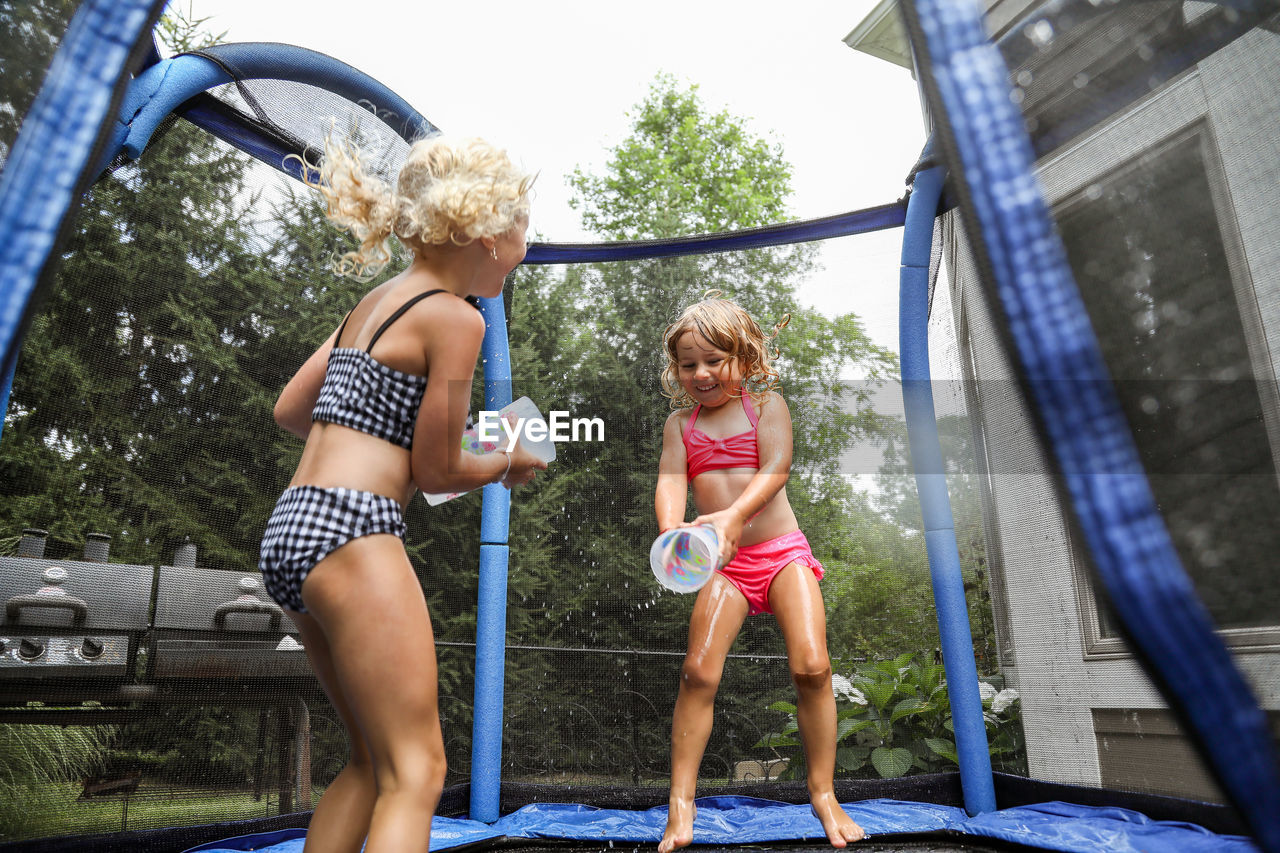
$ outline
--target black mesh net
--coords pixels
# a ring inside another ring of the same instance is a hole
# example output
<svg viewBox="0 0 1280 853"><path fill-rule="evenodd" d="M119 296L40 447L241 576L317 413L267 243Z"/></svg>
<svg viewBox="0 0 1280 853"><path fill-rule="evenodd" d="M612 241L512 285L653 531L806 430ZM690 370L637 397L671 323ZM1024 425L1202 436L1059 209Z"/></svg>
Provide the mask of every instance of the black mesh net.
<svg viewBox="0 0 1280 853"><path fill-rule="evenodd" d="M3 624L7 644L28 643L0 672L7 736L16 749L41 741L67 756L66 765L15 776L25 808L6 818L8 839L207 823L307 809L345 760L344 732L309 674L292 625L269 605L256 573L258 541L273 502L290 478L301 444L275 427L270 411L281 386L366 289L325 272L347 239L325 224L318 195L179 119L155 139L140 162L120 164L93 187L21 357L0 452L11 556L4 557L6 599L61 589L86 609L16 610ZM840 780L867 780L952 770L935 620L890 355L853 320L828 317L795 299L823 265L820 247L794 246L709 256L518 270L507 287L514 391L571 417L601 421L605 433L558 445L558 460L535 487L517 494L512 510L502 774L504 781L573 796L584 787L664 791L670 728L692 598L660 590L648 566L660 428L669 408L657 387L660 334L675 311L710 287L722 287L770 325L789 310L793 321L778 339L797 443L789 497L827 575L822 584L843 723ZM409 554L426 592L438 646L440 702L452 786L470 780L480 494L432 507L416 498L407 511ZM726 666L702 776L707 787L762 784L793 800L804 776L784 644L772 616L749 618ZM977 650L994 685L998 679L982 570L971 567ZM881 267L862 273L853 287L894 288L897 258L882 253ZM889 722L890 709L911 696L929 699L919 713ZM847 733L854 723L883 714L880 736ZM967 567L981 566L981 537L969 541ZM370 636L369 655L396 638ZM1016 744L1016 713L1001 716ZM872 752L892 743L896 764Z"/></svg>
<svg viewBox="0 0 1280 853"><path fill-rule="evenodd" d="M255 568L261 529L301 450L271 419L277 392L366 288L325 272L347 243L324 222L319 200L301 185L178 118L155 139L139 163L120 163L91 190L23 346L0 444L0 590L6 603L0 635L0 840L191 825L306 810L344 761L344 733L307 670L292 624L266 602ZM837 779L852 796L873 796L872 784L955 769L928 572L890 351L854 318L825 315L800 301L833 245L867 246L858 236L826 243L662 260L518 269L507 288L515 395L605 425L602 439L562 443L556 464L512 504L503 739L504 810L520 796L587 800L584 790L621 792L614 801L647 806L663 802L671 719L692 599L659 590L647 565L660 428L667 411L658 387L660 332L679 307L718 286L765 323L794 314L778 342L796 439L789 498L826 574L822 583L841 729ZM1267 708L1277 708L1273 517L1277 501L1274 359L1277 154L1274 17L1164 77L1149 63L1199 44L1232 14L1216 4L1148 4L1028 30L1012 64L1062 234L1183 559ZM930 329L935 396L995 770L1048 782L1217 799L1186 740L1112 627L1049 473L959 221L950 215L935 247ZM749 618L727 661L702 776L703 791L749 788L754 795L796 800L804 773L784 644L771 617ZM416 498L407 511L409 553L432 612L440 671L440 706L452 786L470 780L479 494L432 507ZM219 108L279 143L314 153L326 133L356 134L383 176L393 176L406 144L366 108L301 84L254 81L218 89ZM30 71L6 102L20 116L58 38L4 41L5 86ZM896 256L847 284L874 293L897 290ZM396 638L369 636L371 656ZM21 9L0 19L22 33ZM445 804L466 809L456 787Z"/></svg>
<svg viewBox="0 0 1280 853"><path fill-rule="evenodd" d="M998 38L1038 156L1038 172L1092 324L1134 435L1149 482L1185 568L1277 731L1278 685L1264 649L1274 646L1279 589L1270 569L1277 493L1274 334L1275 142L1275 9L1207 3L1063 4L1033 8L1023 19L999 22ZM946 219L951 289L984 488L985 523L1001 662L1021 697L1029 771L1034 778L1223 802L1195 747L1127 647L1090 572L1089 556L1070 522L1001 338L1003 321L973 260L958 215Z"/></svg>

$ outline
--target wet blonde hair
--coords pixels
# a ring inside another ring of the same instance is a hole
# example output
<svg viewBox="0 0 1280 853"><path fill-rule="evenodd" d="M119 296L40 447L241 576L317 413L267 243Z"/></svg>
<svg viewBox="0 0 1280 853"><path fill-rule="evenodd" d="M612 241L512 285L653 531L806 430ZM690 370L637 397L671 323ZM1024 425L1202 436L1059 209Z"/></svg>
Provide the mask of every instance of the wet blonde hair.
<svg viewBox="0 0 1280 853"><path fill-rule="evenodd" d="M695 402L678 381L679 360L677 343L686 332L695 332L738 364L743 378L743 388L758 405L768 392L780 389L778 374L772 365L779 352L770 346L778 334L790 322L790 314L785 314L768 336L749 314L733 302L723 298L718 290L707 291L702 300L687 307L664 331L664 347L666 362L661 378L663 394L671 398L671 408L691 407Z"/></svg>
<svg viewBox="0 0 1280 853"><path fill-rule="evenodd" d="M393 235L412 252L420 253L433 247L466 245L483 237L495 237L512 229L530 210L529 192L535 177L517 168L503 151L478 138L454 139L438 135L413 143L393 187L369 172L362 162L360 149L349 139L336 141L332 134L326 139L324 156L319 166L306 170L309 185L319 190L327 201L326 217L340 229L351 232L361 245L335 260L335 272L365 281L379 273L391 259L389 238Z"/></svg>

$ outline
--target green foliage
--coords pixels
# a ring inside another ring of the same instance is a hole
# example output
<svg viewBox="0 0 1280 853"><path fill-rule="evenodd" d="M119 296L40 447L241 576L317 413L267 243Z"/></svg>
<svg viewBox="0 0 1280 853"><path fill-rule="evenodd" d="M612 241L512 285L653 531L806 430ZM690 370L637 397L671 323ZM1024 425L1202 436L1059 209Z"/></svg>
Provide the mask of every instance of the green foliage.
<svg viewBox="0 0 1280 853"><path fill-rule="evenodd" d="M994 671L997 667L992 606L983 517L982 485L969 421L965 416L943 415L937 418L938 438L944 461L958 552L974 640L974 653L980 670ZM877 504L893 523L905 530L923 530L923 519L910 458L905 422L896 421L886 426L883 461L876 478L878 491ZM934 383L937 394L946 391L945 383Z"/></svg>
<svg viewBox="0 0 1280 853"><path fill-rule="evenodd" d="M63 782L78 782L101 767L105 754L117 736L116 726L64 726L21 724L0 724L0 839L19 837L28 832L28 825L35 817L33 810L42 798L44 788Z"/></svg>
<svg viewBox="0 0 1280 853"><path fill-rule="evenodd" d="M194 14L194 0L189 0L184 10L176 3L171 4L162 15L155 29L158 40L175 54L197 50L223 42L227 34L226 30L216 34L208 32L206 28L213 18L209 16L197 18Z"/></svg>
<svg viewBox="0 0 1280 853"><path fill-rule="evenodd" d="M859 778L895 778L914 773L936 773L958 764L948 691L942 664L919 662L917 653L905 653L893 659L859 665L850 677L832 676L837 702L837 768L843 775ZM1015 690L998 691L988 682L981 682L988 745L994 769L1026 774L1026 760L1019 703ZM789 759L786 777L804 778L804 755L799 736L795 705L776 701L767 710L787 715L779 729L764 736L756 745Z"/></svg>
<svg viewBox="0 0 1280 853"><path fill-rule="evenodd" d="M0 5L0 33L4 34L0 50L0 164L6 159L26 112L34 100L53 55L78 4L77 0L26 0L26 2L7 2Z"/></svg>
<svg viewBox="0 0 1280 853"><path fill-rule="evenodd" d="M576 191L572 206L581 211L584 225L591 231L624 240L676 237L693 233L745 228L777 222L784 216L790 190L791 170L780 145L750 134L742 120L725 111L710 113L697 96L697 86L683 87L670 75L659 75L635 113L630 136L613 150L613 158L605 175L591 175L575 169L570 182Z"/></svg>

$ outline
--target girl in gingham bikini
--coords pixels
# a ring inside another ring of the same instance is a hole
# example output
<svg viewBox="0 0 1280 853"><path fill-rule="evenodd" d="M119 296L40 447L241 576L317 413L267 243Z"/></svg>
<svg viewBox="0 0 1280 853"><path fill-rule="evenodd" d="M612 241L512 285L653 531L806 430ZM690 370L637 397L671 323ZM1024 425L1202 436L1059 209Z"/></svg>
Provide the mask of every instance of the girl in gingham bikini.
<svg viewBox="0 0 1280 853"><path fill-rule="evenodd" d="M340 270L366 280L385 266L392 233L414 254L408 269L370 290L285 387L275 407L276 421L306 441L295 475L275 507L262 542L260 566L267 589L298 626L312 667L348 731L351 758L321 798L309 825L305 852L394 853L428 850L431 820L444 786L445 758L437 706L437 673L432 632L424 595L403 547L403 509L418 488L425 492L464 491L499 481L509 488L529 481L544 464L518 445L511 452L477 456L461 450L471 384L485 326L473 300L500 294L506 277L525 256L531 177L517 170L503 152L480 140L450 142L436 136L414 144L393 188L366 174L353 147L327 144L318 188L327 199L329 219L361 239L360 249L341 259ZM369 653L370 637L395 638Z"/></svg>
<svg viewBox="0 0 1280 853"><path fill-rule="evenodd" d="M792 455L792 423L786 403L779 393L768 340L756 322L735 303L710 297L689 307L665 332L666 367L662 376L664 390L679 408L666 419L655 501L659 529L704 524L713 525L719 538L721 568L700 591L694 605L672 726L671 769L668 821L658 850L663 853L691 844L697 774L712 726L714 699L729 650L747 615L774 612L786 642L790 674L797 690L797 720L805 750L811 806L834 848L862 839L864 832L843 810L834 793L836 718L823 601L817 584L823 572L797 522L785 492ZM684 522L689 487L700 515L691 522Z"/></svg>

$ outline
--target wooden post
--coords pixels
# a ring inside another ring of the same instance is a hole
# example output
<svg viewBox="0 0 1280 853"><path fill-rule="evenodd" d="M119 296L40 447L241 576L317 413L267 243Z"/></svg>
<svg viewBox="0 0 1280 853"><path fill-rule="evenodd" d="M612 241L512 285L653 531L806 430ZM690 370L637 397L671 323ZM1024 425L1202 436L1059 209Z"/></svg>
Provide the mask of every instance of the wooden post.
<svg viewBox="0 0 1280 853"><path fill-rule="evenodd" d="M311 735L309 710L304 700L297 697L293 703L296 710L295 739L295 770L296 808L300 811L308 811L312 809L311 792Z"/></svg>

